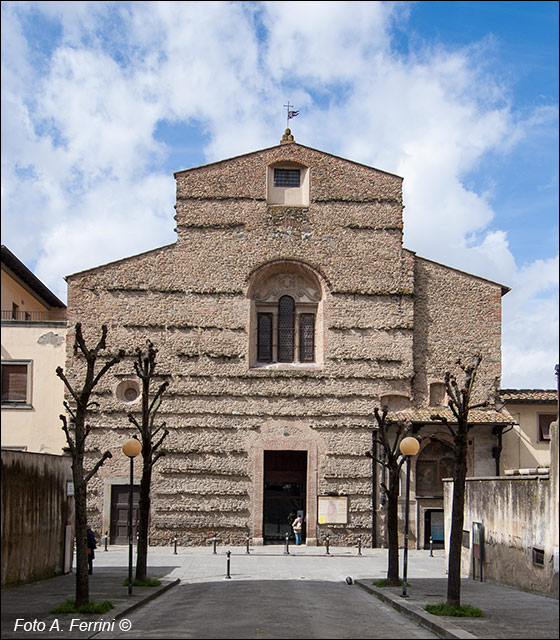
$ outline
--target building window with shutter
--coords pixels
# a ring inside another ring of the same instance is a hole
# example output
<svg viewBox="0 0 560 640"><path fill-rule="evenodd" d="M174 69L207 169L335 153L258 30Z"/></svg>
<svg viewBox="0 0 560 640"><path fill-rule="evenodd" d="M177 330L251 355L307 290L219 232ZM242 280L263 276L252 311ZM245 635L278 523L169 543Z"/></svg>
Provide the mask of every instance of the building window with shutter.
<svg viewBox="0 0 560 640"><path fill-rule="evenodd" d="M31 408L31 361L2 361L1 366L1 402L3 407Z"/></svg>

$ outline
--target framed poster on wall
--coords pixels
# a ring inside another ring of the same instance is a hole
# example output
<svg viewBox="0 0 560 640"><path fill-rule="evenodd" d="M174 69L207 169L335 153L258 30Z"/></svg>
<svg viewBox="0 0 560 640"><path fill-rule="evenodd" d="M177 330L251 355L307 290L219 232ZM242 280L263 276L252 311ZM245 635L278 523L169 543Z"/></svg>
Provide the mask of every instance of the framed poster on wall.
<svg viewBox="0 0 560 640"><path fill-rule="evenodd" d="M334 496L318 496L318 524L348 524L348 498L345 496L340 497Z"/></svg>

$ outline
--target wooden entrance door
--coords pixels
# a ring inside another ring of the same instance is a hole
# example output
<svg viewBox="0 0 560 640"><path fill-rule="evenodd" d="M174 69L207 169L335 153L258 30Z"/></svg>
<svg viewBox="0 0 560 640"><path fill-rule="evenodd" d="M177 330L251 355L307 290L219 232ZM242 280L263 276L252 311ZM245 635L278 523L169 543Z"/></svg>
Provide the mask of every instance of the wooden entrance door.
<svg viewBox="0 0 560 640"><path fill-rule="evenodd" d="M112 485L111 490L111 509L110 532L110 544L128 544L128 522L129 500L129 485ZM138 516L139 486L134 484L133 489L133 542L136 542L136 536Z"/></svg>

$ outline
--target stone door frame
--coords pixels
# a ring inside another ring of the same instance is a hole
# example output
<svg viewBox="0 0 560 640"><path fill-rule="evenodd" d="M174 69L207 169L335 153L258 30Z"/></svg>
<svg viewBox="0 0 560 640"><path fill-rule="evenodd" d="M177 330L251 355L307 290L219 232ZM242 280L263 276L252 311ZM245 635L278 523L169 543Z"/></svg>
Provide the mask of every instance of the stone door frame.
<svg viewBox="0 0 560 640"><path fill-rule="evenodd" d="M306 546L317 546L317 479L318 451L317 442L305 440L290 440L280 438L258 441L253 447L253 490L251 500L251 524L253 545L264 545L263 530L264 492L264 451L307 451L306 490L306 500L305 515L307 536L306 537Z"/></svg>

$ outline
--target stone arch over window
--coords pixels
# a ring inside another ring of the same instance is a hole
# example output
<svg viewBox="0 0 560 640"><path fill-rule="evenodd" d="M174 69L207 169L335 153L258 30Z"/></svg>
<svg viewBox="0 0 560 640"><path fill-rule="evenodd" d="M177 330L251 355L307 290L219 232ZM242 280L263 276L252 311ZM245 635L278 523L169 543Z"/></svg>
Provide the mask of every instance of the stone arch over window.
<svg viewBox="0 0 560 640"><path fill-rule="evenodd" d="M319 275L311 268L303 263L292 261L278 261L262 267L253 274L247 294L250 300L250 323L248 352L249 366L320 366L324 357L323 288Z"/></svg>
<svg viewBox="0 0 560 640"><path fill-rule="evenodd" d="M443 479L453 477L455 466L454 454L451 444L441 439L431 439L420 451L416 459L416 497L443 497Z"/></svg>
<svg viewBox="0 0 560 640"><path fill-rule="evenodd" d="M309 187L310 181L309 168L299 163L291 161L280 161L272 164L267 167L267 202L269 205L284 206L298 206L305 207L309 206Z"/></svg>

